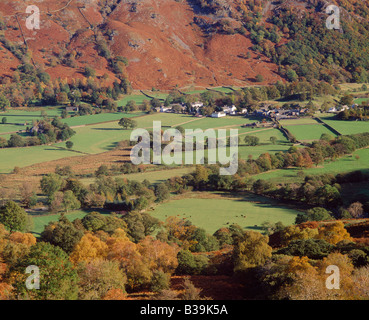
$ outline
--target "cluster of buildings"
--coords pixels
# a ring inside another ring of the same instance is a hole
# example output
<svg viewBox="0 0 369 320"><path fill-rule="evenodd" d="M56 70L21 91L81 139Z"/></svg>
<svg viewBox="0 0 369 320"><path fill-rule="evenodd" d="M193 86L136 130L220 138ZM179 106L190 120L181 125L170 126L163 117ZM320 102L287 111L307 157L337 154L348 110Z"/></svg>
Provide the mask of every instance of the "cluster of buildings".
<svg viewBox="0 0 369 320"><path fill-rule="evenodd" d="M273 118L277 120L286 119L291 119L298 118L298 117L306 115L307 111L308 111L306 108L292 109L274 108L270 109L267 107L262 107L264 108L256 109L253 114L256 116L260 117Z"/></svg>
<svg viewBox="0 0 369 320"><path fill-rule="evenodd" d="M168 106L163 106L156 108L156 112L169 113L183 113L187 112L196 116L201 114L201 110L205 105L200 101L192 103L188 108L185 104L172 104ZM242 115L247 115L248 113L247 108L242 108L239 112L234 104L230 106L226 105L220 110L222 111L218 111L211 114L211 118L219 118L227 116Z"/></svg>
<svg viewBox="0 0 369 320"><path fill-rule="evenodd" d="M216 112L212 113L211 117L214 118L219 118L224 117L228 115L232 116L237 115L244 115L244 116L248 114L248 112L247 108L243 108L239 111L237 111L237 108L233 105L231 106L224 106L221 111Z"/></svg>
<svg viewBox="0 0 369 320"><path fill-rule="evenodd" d="M328 113L335 113L340 112L351 109L358 107L358 104L353 104L353 105L349 107L350 106L345 105L338 107L331 107L328 111Z"/></svg>

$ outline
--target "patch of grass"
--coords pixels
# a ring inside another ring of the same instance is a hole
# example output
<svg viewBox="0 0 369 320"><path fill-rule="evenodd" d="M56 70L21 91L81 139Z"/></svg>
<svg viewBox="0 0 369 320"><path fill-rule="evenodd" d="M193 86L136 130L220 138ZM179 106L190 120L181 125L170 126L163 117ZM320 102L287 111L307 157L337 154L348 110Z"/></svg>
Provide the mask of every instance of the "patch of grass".
<svg viewBox="0 0 369 320"><path fill-rule="evenodd" d="M343 135L356 134L358 133L369 132L369 121L353 121L335 120L333 116L324 116L326 117L321 117L322 120L329 125L335 129Z"/></svg>
<svg viewBox="0 0 369 320"><path fill-rule="evenodd" d="M144 114L139 112L135 113L128 113L114 112L112 113L105 113L90 115L80 116L70 117L72 118L61 119L62 122L67 124L71 127L76 126L86 125L97 124L103 122L114 121L118 121L122 118L130 118L143 115Z"/></svg>
<svg viewBox="0 0 369 320"><path fill-rule="evenodd" d="M316 174L323 174L327 173L334 174L349 172L359 170L368 170L369 156L369 148L356 151L353 156L346 156L335 161L331 162L326 162L322 165L315 167L303 170L305 174L313 175ZM290 168L288 169L284 169L276 170L264 173L254 176L255 179L260 179L271 180L277 182L289 182L298 181L297 173L301 170L297 168ZM355 159L355 155L359 155L359 159Z"/></svg>
<svg viewBox="0 0 369 320"><path fill-rule="evenodd" d="M323 125L316 124L316 125L310 124L312 125L306 124L308 125L294 125L286 126L286 127L296 138L296 139L301 141L308 140L318 140L321 136L321 135L325 133L330 135L334 137L337 135Z"/></svg>
<svg viewBox="0 0 369 320"><path fill-rule="evenodd" d="M210 195L208 199L204 198L199 198L197 193L193 197L170 201L159 205L150 214L164 222L168 216L176 216L190 220L194 225L205 229L208 233L212 234L220 228L229 226L234 223L239 224L242 228L250 230L259 230L262 223L266 221L273 222L281 221L284 225L290 225L294 223L298 210L284 206L270 199L252 195L236 196L233 198L228 198L226 194L223 199L221 194L215 198Z"/></svg>
<svg viewBox="0 0 369 320"><path fill-rule="evenodd" d="M134 102L138 105L142 105L145 100L150 101L151 99L142 94L139 94L135 95L130 95L126 96L120 100L118 102L117 100L117 105L120 106L126 106L129 101L136 101Z"/></svg>
<svg viewBox="0 0 369 320"><path fill-rule="evenodd" d="M33 224L32 232L36 237L40 235L44 229L46 225L50 222L53 222L58 221L59 217L60 219L60 214L51 214L45 213L45 214L37 216L32 216ZM90 212L95 211L97 211L101 213L109 214L111 213L105 210L98 209L96 210L79 210L73 211L65 215L71 222L75 220L76 219L81 219Z"/></svg>

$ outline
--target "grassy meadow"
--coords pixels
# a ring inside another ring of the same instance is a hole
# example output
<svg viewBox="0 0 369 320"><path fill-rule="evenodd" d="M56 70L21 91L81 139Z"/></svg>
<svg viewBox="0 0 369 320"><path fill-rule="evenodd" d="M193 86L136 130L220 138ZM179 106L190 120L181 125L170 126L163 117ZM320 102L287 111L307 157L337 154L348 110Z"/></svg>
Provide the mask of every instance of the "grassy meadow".
<svg viewBox="0 0 369 320"><path fill-rule="evenodd" d="M190 220L193 224L204 229L209 233L213 233L220 228L229 226L231 224L239 224L242 228L256 231L260 230L261 224L266 221L273 223L281 221L285 225L290 225L294 223L295 218L299 211L279 204L275 201L262 197L251 195L236 195L231 198L227 195L223 195L219 193L203 193L199 195L195 193L187 197L181 199L168 201L157 206L154 210L150 211L150 214L164 222L168 216L176 216Z"/></svg>

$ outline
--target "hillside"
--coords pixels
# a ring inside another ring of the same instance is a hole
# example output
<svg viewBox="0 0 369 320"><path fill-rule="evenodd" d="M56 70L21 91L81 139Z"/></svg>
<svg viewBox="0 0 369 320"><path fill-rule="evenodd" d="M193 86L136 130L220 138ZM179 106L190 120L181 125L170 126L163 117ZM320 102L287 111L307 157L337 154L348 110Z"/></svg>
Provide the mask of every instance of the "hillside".
<svg viewBox="0 0 369 320"><path fill-rule="evenodd" d="M12 76L18 65L27 62L31 63L38 69L46 71L53 79L84 78L84 68L88 66L95 69L97 78L103 79L103 85L111 84L117 79L128 78L134 89L168 89L195 86L205 87L226 85L243 86L255 84L271 84L283 79L293 81L297 79L327 81L364 82L368 80L369 61L368 57L368 5L359 1L334 1L341 9L341 30L328 30L325 26L326 15L325 9L329 3L325 1L309 0L294 1L236 0L232 1L216 0L143 0L139 1L117 0L71 0L41 1L37 3L41 13L41 30L29 30L25 27L27 1L15 0L3 0L0 4L1 19L0 28L0 56L2 60L0 76Z"/></svg>
<svg viewBox="0 0 369 320"><path fill-rule="evenodd" d="M279 68L263 55L252 52L249 59L244 58L253 43L248 36L232 31L242 26L234 3L227 5L225 1L215 1L221 9L215 10L198 6L195 1L153 0L133 1L63 0L38 2L41 13L41 29L30 31L25 28L25 21L28 16L25 12L26 4L22 1L5 0L0 3L0 7L6 27L4 31L5 39L12 42L15 46L23 46L24 40L15 15L19 13L19 21L35 65L42 68L54 78L82 78L82 68L87 65L96 69L97 76L102 76L107 73L111 81L117 75L100 49L106 44L110 55L128 58L128 67L123 69L123 74L127 75L135 89L149 89L153 87L169 89L175 86L184 87L191 85L206 86L231 85L246 85L254 82L256 74L262 74L265 83L273 83L281 78L276 74ZM21 61L2 45L1 55L4 59L0 71L2 76L11 74Z"/></svg>

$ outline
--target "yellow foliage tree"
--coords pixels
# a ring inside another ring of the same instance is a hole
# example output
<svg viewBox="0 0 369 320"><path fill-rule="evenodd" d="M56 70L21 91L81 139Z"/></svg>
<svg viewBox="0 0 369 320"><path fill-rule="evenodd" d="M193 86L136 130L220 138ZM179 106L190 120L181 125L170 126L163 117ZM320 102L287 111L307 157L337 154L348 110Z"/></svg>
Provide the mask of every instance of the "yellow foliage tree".
<svg viewBox="0 0 369 320"><path fill-rule="evenodd" d="M156 270L160 270L166 273L172 273L177 268L178 264L177 255L179 250L177 246L172 246L166 243L160 241L148 236L138 244L138 249L144 260L146 264L152 271Z"/></svg>
<svg viewBox="0 0 369 320"><path fill-rule="evenodd" d="M263 236L260 232L248 231L241 237L234 249L235 265L235 270L242 270L262 265L272 256L272 248L268 244L269 239L267 236Z"/></svg>
<svg viewBox="0 0 369 320"><path fill-rule="evenodd" d="M87 233L82 237L80 241L76 246L70 256L70 260L75 264L77 264L83 261L88 262L95 260L101 259L105 258L107 254L108 248L107 244L102 241L97 237L89 233Z"/></svg>
<svg viewBox="0 0 369 320"><path fill-rule="evenodd" d="M32 246L32 245L36 244L36 239L33 235L29 233L14 232L9 236L9 240L14 242L17 243L24 244L28 246Z"/></svg>
<svg viewBox="0 0 369 320"><path fill-rule="evenodd" d="M318 229L318 234L317 238L322 239L334 245L343 240L347 240L352 241L352 239L350 235L346 229L345 228L343 222L339 221L335 222L326 224Z"/></svg>
<svg viewBox="0 0 369 320"><path fill-rule="evenodd" d="M297 240L304 240L314 238L316 238L318 234L318 230L317 229L305 228L302 229L298 226L292 225L287 227L281 232L281 236L282 244L284 245L288 245L290 241Z"/></svg>

